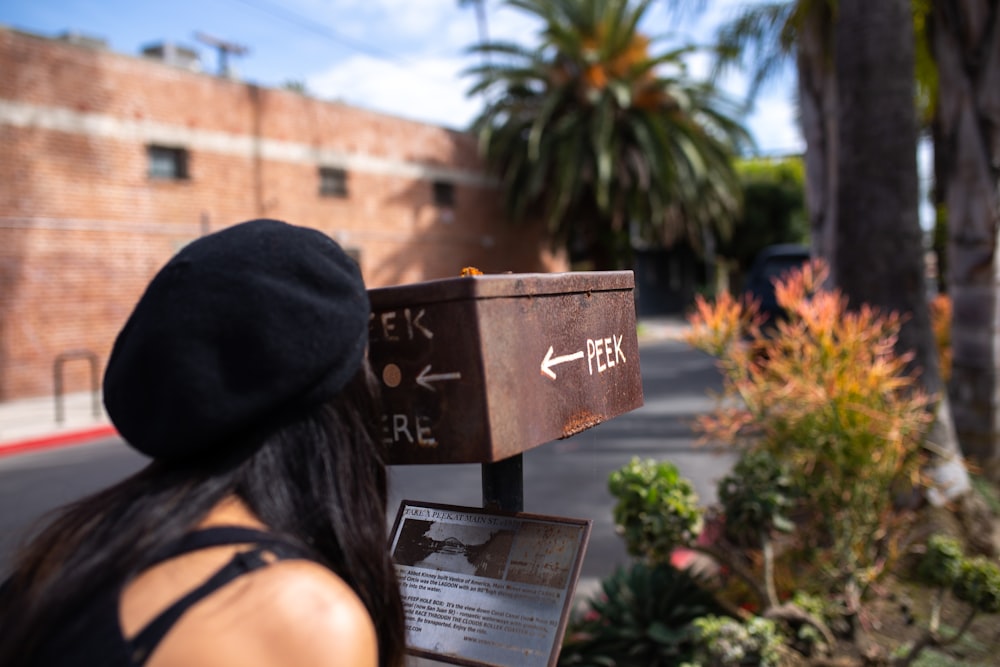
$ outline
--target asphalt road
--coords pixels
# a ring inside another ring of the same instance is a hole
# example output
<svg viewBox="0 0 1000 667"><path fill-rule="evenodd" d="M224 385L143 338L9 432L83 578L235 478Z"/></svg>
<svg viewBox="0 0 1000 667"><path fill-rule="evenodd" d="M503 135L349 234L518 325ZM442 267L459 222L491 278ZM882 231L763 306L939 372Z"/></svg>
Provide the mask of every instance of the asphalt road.
<svg viewBox="0 0 1000 667"><path fill-rule="evenodd" d="M732 466L733 456L696 445L690 426L693 417L710 409L714 403L707 393L721 386L712 360L681 343L666 341L642 344L640 350L645 406L566 440L546 444L524 453L524 508L526 512L593 520L593 528L581 575L585 577L603 577L628 560L621 539L615 534L611 514L614 500L607 491L607 476L634 456L671 460L693 483L704 504L715 499L715 481ZM85 444L0 458L0 574L6 571L12 550L45 512L112 483L141 468L146 460L115 438ZM481 467L477 465L438 465L434 466L397 466L391 470L390 523L402 499L479 507L482 503Z"/></svg>

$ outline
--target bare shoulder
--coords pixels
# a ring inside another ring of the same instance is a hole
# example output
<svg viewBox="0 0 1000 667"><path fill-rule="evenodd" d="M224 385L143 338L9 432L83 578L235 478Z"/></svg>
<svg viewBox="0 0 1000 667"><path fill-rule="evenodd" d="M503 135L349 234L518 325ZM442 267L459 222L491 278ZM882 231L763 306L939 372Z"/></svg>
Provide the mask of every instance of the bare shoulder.
<svg viewBox="0 0 1000 667"><path fill-rule="evenodd" d="M256 629L271 635L276 665L330 665L333 657L338 664L377 666L377 642L374 624L364 604L348 584L335 574L317 563L301 560L289 560L276 563L260 571L244 603L269 609L258 618L262 625Z"/></svg>
<svg viewBox="0 0 1000 667"><path fill-rule="evenodd" d="M149 667L166 667L174 665L241 665L245 667L274 667L293 664L301 667L326 666L339 664L363 667L377 667L378 649L375 627L362 601L342 579L319 564L307 561L288 560L278 562L239 579L220 591L189 614L178 624L176 642L165 641L162 654L149 662Z"/></svg>

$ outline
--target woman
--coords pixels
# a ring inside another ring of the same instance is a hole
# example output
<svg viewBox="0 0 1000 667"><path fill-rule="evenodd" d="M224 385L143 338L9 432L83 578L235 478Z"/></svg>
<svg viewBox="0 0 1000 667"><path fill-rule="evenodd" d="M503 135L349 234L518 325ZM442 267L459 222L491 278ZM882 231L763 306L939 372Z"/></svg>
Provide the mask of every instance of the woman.
<svg viewBox="0 0 1000 667"><path fill-rule="evenodd" d="M272 220L254 220L198 239L180 251L153 279L115 342L104 377L104 400L109 416L127 443L153 459L146 468L125 481L61 510L53 522L22 550L0 596L0 665L146 665L156 667L215 665L346 665L398 667L403 663L403 608L385 541L386 471L380 440L377 389L366 360L369 303L358 267L331 239L318 232Z"/></svg>

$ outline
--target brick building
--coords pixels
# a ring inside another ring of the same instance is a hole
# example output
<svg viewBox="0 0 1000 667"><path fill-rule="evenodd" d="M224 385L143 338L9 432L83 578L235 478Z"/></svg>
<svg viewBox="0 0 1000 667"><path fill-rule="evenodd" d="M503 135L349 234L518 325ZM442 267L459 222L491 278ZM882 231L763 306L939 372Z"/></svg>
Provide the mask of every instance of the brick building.
<svg viewBox="0 0 1000 667"><path fill-rule="evenodd" d="M206 74L145 57L116 54L96 45L42 37L0 27L0 401L53 393L53 367L58 356L87 350L101 373L115 335L150 277L176 250L197 236L254 217L271 217L322 229L355 254L371 287L457 275L462 266L474 265L486 272L563 270L566 262L550 253L539 233L511 226L503 219L499 188L484 174L472 135ZM64 366L66 392L89 389L88 365L71 356Z"/></svg>

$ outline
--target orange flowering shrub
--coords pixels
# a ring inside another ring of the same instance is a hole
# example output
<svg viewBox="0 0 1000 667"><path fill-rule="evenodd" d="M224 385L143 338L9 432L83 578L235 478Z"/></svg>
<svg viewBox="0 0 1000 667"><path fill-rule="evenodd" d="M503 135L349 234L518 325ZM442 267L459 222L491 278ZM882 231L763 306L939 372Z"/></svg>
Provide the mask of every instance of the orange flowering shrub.
<svg viewBox="0 0 1000 667"><path fill-rule="evenodd" d="M697 427L707 440L743 446L749 451L765 451L787 465L798 493L797 533L817 565L838 587L869 582L884 564L895 517L892 492L900 482L916 483L923 453L922 440L932 420L931 400L906 371L907 358L894 352L900 328L900 316L880 313L869 307L849 312L846 299L839 291L822 289L828 273L823 263L814 262L776 282L776 300L788 315L766 334L758 328L755 304L739 303L726 294L712 304L699 298L686 342L718 358L724 377L724 393L718 409L698 420Z"/></svg>

